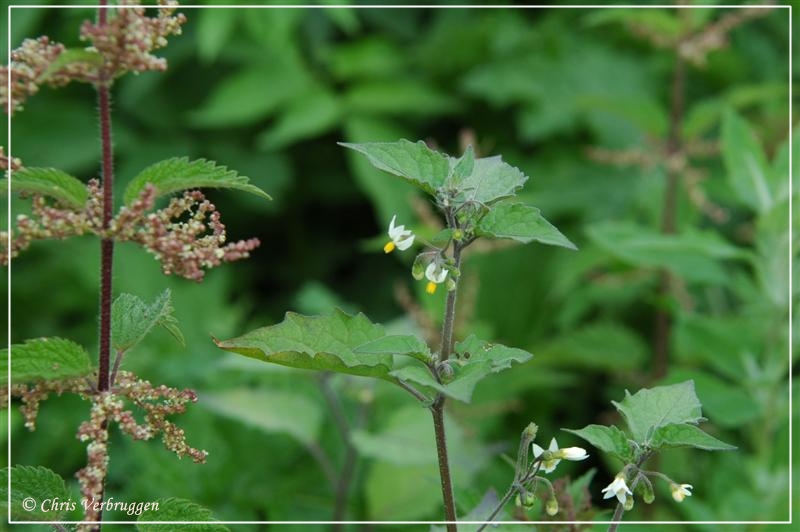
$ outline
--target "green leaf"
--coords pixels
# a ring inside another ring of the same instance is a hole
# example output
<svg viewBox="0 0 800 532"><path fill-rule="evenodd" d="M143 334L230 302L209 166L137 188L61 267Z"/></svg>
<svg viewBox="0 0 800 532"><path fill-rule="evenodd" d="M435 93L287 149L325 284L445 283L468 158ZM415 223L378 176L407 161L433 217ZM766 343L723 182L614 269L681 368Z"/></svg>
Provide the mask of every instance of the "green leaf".
<svg viewBox="0 0 800 532"><path fill-rule="evenodd" d="M461 183L473 173L475 166L474 150L470 144L465 151L461 158L457 159L458 160L450 158L454 165L452 175L452 181Z"/></svg>
<svg viewBox="0 0 800 532"><path fill-rule="evenodd" d="M102 54L96 50L84 49L64 49L48 66L37 82L47 82L52 76L68 66L79 64L88 65L99 69L104 63L104 59Z"/></svg>
<svg viewBox="0 0 800 532"><path fill-rule="evenodd" d="M466 171L467 167L458 168L462 159L449 158L453 171L446 183L447 188L455 189L458 193L463 194L464 201L472 201L488 205L500 199L512 196L521 188L529 178L518 169L502 161L501 155L485 158L481 158L473 161L470 173L461 173Z"/></svg>
<svg viewBox="0 0 800 532"><path fill-rule="evenodd" d="M723 117L721 139L723 157L729 182L740 201L757 212L762 213L768 211L774 203L771 171L762 147L753 134L748 124L732 110L728 110Z"/></svg>
<svg viewBox="0 0 800 532"><path fill-rule="evenodd" d="M87 353L82 346L69 340L58 338L40 338L27 340L23 344L16 344L11 346L11 384L18 384L34 382L44 380L52 380L82 377L91 374L94 369ZM1 349L0 354L0 373L7 374L8 349Z"/></svg>
<svg viewBox="0 0 800 532"><path fill-rule="evenodd" d="M696 426L683 423L671 424L662 426L656 429L650 442L650 446L655 449L677 447L692 447L709 451L718 451L735 450L736 447L723 442L706 433Z"/></svg>
<svg viewBox="0 0 800 532"><path fill-rule="evenodd" d="M582 429L561 429L578 436L587 441L595 447L607 453L614 455L624 462L631 462L634 456L634 451L624 432L614 426L608 426L592 424L587 426Z"/></svg>
<svg viewBox="0 0 800 532"><path fill-rule="evenodd" d="M43 506L46 500L70 501L70 493L63 479L56 473L44 467L22 466L17 466L10 468L3 468L0 472L0 510L4 515L8 515L8 505L10 497L11 520L24 521L60 521L65 515L67 510L56 507ZM30 498L36 502L35 506L29 510L23 506L23 501ZM9 473L11 478L11 490L9 495Z"/></svg>
<svg viewBox="0 0 800 532"><path fill-rule="evenodd" d="M520 203L503 203L492 208L478 223L475 231L477 235L492 238L505 238L524 243L529 243L535 241L545 244L565 247L569 249L577 250L576 246L543 217L537 208Z"/></svg>
<svg viewBox="0 0 800 532"><path fill-rule="evenodd" d="M44 195L55 199L64 205L76 209L82 208L88 199L88 194L85 184L75 177L55 168L46 168L27 167L12 172L10 191L19 193ZM8 180L3 178L0 182L0 194L8 189Z"/></svg>
<svg viewBox="0 0 800 532"><path fill-rule="evenodd" d="M137 199L148 183L153 184L156 188L157 196L161 196L186 189L207 188L229 188L236 189L251 193L267 199L271 199L269 195L254 185L249 184L249 178L238 174L224 166L218 166L215 162L202 159L191 161L186 157L181 157L164 160L147 167L130 182L124 193L124 203L129 204Z"/></svg>
<svg viewBox="0 0 800 532"><path fill-rule="evenodd" d="M329 371L378 378L393 381L390 375L393 362L391 355L375 355L353 352L355 348L384 335L382 326L372 323L362 314L351 316L337 309L332 315L315 317L302 316L294 313L287 313L282 323L257 329L237 338L226 340L213 339L217 346L222 349L267 362L296 368L320 371Z"/></svg>
<svg viewBox="0 0 800 532"><path fill-rule="evenodd" d="M359 353L383 355L401 355L413 357L424 363L431 361L431 353L427 344L416 336L410 335L389 335L377 339L362 345L354 349L354 353Z"/></svg>
<svg viewBox="0 0 800 532"><path fill-rule="evenodd" d="M227 391L203 394L203 405L219 414L271 433L275 432L288 434L307 446L318 440L323 418L322 407L306 395L292 391L235 389Z"/></svg>
<svg viewBox="0 0 800 532"><path fill-rule="evenodd" d="M404 139L397 142L356 144L352 143L338 143L344 147L349 148L364 154L375 167L402 178L421 188L429 194L435 195L437 190L445 183L450 171L450 162L447 156L429 148L421 141L414 143Z"/></svg>
<svg viewBox="0 0 800 532"><path fill-rule="evenodd" d="M454 349L456 356L450 362L453 372L453 379L443 385L437 382L427 369L418 365L409 365L394 371L390 374L400 380L417 383L442 393L459 401L470 402L475 386L482 380L491 374L500 372L511 367L513 363L522 363L531 359L532 355L524 350L508 347L498 344L492 344L478 339L472 335L463 341L456 343Z"/></svg>
<svg viewBox="0 0 800 532"><path fill-rule="evenodd" d="M138 344L155 326L162 326L184 347L185 341L177 324L177 320L172 314L174 310L171 303L171 291L167 288L150 306L136 296L124 293L115 300L112 306L112 347L118 351L126 351Z"/></svg>
<svg viewBox="0 0 800 532"><path fill-rule="evenodd" d="M148 509L141 513L138 518L137 529L141 532L167 532L171 531L188 532L229 532L229 528L221 524L213 524L214 519L211 511L189 500L176 498L165 498L152 502L157 505L157 509ZM190 522L186 524L148 524L147 521Z"/></svg>
<svg viewBox="0 0 800 532"><path fill-rule="evenodd" d="M626 397L620 402L611 401L614 405L623 415L634 438L637 442L644 443L651 438L653 432L660 427L671 424L691 423L695 424L704 420L701 414L701 405L696 395L693 381L689 380L685 382L667 386L661 386L650 389L643 389L632 395L626 391Z"/></svg>

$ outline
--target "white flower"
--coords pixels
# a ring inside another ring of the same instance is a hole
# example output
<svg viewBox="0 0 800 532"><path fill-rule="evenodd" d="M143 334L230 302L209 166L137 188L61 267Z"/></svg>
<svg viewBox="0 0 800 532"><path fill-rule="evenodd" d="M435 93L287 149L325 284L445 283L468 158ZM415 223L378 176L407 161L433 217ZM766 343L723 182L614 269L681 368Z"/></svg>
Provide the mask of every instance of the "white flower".
<svg viewBox="0 0 800 532"><path fill-rule="evenodd" d="M673 499L677 502L681 502L688 496L692 496L691 490L693 489L692 485L686 484L680 484L680 485L673 483L670 487L672 494Z"/></svg>
<svg viewBox="0 0 800 532"><path fill-rule="evenodd" d="M388 234L391 239L383 248L385 253L389 253L395 249L395 247L401 250L406 250L412 245L415 237L411 231L405 229L404 225L395 226L396 219L396 215L394 215L389 225Z"/></svg>
<svg viewBox="0 0 800 532"><path fill-rule="evenodd" d="M620 503L625 504L628 495L633 495L632 491L628 487L626 483L624 474L621 473L616 475L615 480L600 492L605 492L604 499L610 498L616 496Z"/></svg>
<svg viewBox="0 0 800 532"><path fill-rule="evenodd" d="M433 260L426 269L425 275L429 282L427 284L426 291L429 295L435 293L437 285L445 281L449 271Z"/></svg>
<svg viewBox="0 0 800 532"><path fill-rule="evenodd" d="M559 449L558 454L563 459L574 461L579 461L588 458L588 455L585 449L578 447L571 447L567 448Z"/></svg>
<svg viewBox="0 0 800 532"><path fill-rule="evenodd" d="M560 461L560 459L554 457L549 459L543 459L541 462L541 469L543 473L549 473L554 470ZM533 453L535 458L538 458L546 451L535 443L533 445ZM559 449L555 438L552 438L548 450L552 453L556 453Z"/></svg>

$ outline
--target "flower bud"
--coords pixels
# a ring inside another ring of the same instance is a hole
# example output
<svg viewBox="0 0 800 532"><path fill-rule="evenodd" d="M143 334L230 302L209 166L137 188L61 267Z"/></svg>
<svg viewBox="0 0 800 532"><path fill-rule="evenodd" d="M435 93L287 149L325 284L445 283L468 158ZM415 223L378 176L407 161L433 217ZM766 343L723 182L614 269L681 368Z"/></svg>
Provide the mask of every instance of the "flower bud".
<svg viewBox="0 0 800 532"><path fill-rule="evenodd" d="M456 282L452 277L448 277L446 281L446 287L448 291L452 291L456 289Z"/></svg>
<svg viewBox="0 0 800 532"><path fill-rule="evenodd" d="M437 367L437 369L440 381L444 384L446 384L452 381L454 377L454 371L452 365L447 361L442 361Z"/></svg>
<svg viewBox="0 0 800 532"><path fill-rule="evenodd" d="M629 511L633 509L634 503L634 499L631 495L631 497L627 497L623 505L623 507L625 511Z"/></svg>
<svg viewBox="0 0 800 532"><path fill-rule="evenodd" d="M535 503L535 495L531 492L525 492L523 495L522 499L523 505L525 508L530 509Z"/></svg>
<svg viewBox="0 0 800 532"><path fill-rule="evenodd" d="M559 508L557 500L555 498L551 498L551 499L547 501L545 509L547 514L550 516L555 516L558 512Z"/></svg>
<svg viewBox="0 0 800 532"><path fill-rule="evenodd" d="M535 423L531 422L524 430L522 436L525 439L532 442L535 438L538 431L538 427Z"/></svg>
<svg viewBox="0 0 800 532"><path fill-rule="evenodd" d="M412 275L414 279L418 281L424 278L426 264L425 266L422 255L418 255L415 259L412 266Z"/></svg>

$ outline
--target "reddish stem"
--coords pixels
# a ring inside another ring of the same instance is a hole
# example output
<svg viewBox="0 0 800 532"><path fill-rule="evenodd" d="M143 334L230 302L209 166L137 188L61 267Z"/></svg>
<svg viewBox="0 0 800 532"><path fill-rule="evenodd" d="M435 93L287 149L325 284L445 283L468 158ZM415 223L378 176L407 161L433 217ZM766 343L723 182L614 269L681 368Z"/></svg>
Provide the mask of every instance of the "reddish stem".
<svg viewBox="0 0 800 532"><path fill-rule="evenodd" d="M112 238L103 238L101 242L101 263L100 312L98 387L99 392L107 391L110 387L110 356L113 256L114 244ZM103 191L103 227L107 229L113 216L113 155L110 94L109 88L110 82L107 73L102 71L97 85L102 159L101 167ZM107 0L99 0L98 23L102 25L107 23ZM101 532L102 505L97 517L98 524L94 531ZM100 495L100 503L104 501L104 485ZM102 425L107 426L107 419Z"/></svg>

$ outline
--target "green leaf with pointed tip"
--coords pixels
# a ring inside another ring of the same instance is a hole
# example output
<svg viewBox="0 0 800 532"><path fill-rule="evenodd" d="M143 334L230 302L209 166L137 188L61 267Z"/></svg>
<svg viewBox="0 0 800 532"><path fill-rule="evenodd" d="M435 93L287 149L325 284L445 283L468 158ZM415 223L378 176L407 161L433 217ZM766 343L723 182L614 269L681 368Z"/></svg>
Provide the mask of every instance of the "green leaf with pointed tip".
<svg viewBox="0 0 800 532"><path fill-rule="evenodd" d="M44 467L22 466L16 466L11 468L3 468L0 472L0 511L7 516L10 498L11 520L28 521L60 521L67 512L56 507L50 508L41 506L43 502L49 499L64 501L70 500L70 493L66 486L65 481L56 473ZM27 510L23 505L23 501L30 498L37 502L33 509ZM8 488L9 482L9 473L11 478L11 489L9 494Z"/></svg>
<svg viewBox="0 0 800 532"><path fill-rule="evenodd" d="M735 450L736 447L728 444L717 439L703 431L699 427L683 423L678 424L671 424L659 427L654 432L650 442L650 446L655 449L677 447L692 447L709 451L720 451Z"/></svg>
<svg viewBox="0 0 800 532"><path fill-rule="evenodd" d="M186 157L179 157L158 162L146 168L135 177L126 188L124 195L124 204L130 204L138 198L148 183L155 185L158 197L182 190L204 188L228 188L240 190L254 194L266 199L272 199L268 194L250 183L248 177L242 176L224 166L219 166L215 162L202 159L191 161Z"/></svg>
<svg viewBox="0 0 800 532"><path fill-rule="evenodd" d="M640 443L644 443L652 437L654 431L660 427L672 424L690 423L695 424L704 420L701 414L701 404L695 392L694 382L690 380L682 383L666 386L660 386L649 389L643 389L632 395L626 391L626 397L620 402L611 401L624 417L635 440Z"/></svg>
<svg viewBox="0 0 800 532"><path fill-rule="evenodd" d="M76 343L69 340L58 338L40 338L27 340L23 344L16 344L11 346L11 384L19 384L47 380L53 380L82 377L91 374L94 369L87 353L83 347ZM0 374L8 374L8 350L3 348L0 352Z"/></svg>
<svg viewBox="0 0 800 532"><path fill-rule="evenodd" d="M397 142L356 144L339 142L339 145L359 152L365 155L375 167L400 177L423 189L430 194L435 195L437 189L443 185L449 174L450 168L449 158L445 155L430 149L421 141L414 143L404 139Z"/></svg>
<svg viewBox="0 0 800 532"><path fill-rule="evenodd" d="M451 161L454 165L451 180L455 182L461 182L472 174L474 170L475 164L474 152L472 146L469 145L460 159L455 159L451 158Z"/></svg>
<svg viewBox="0 0 800 532"><path fill-rule="evenodd" d="M426 368L416 365L410 365L394 371L390 374L401 380L417 383L442 393L457 400L465 402L470 402L475 387L481 380L493 373L499 372L511 367L513 363L522 363L532 358L531 354L519 349L507 347L499 344L492 344L479 340L472 334L465 341L456 343L454 351L457 357L450 360L450 364L453 370L453 378L445 384L439 384Z"/></svg>
<svg viewBox="0 0 800 532"><path fill-rule="evenodd" d="M471 172L463 177L458 174L455 168L452 175L446 184L448 188L455 189L459 194L463 194L464 201L474 201L484 205L488 205L498 200L512 196L521 188L529 178L518 169L502 161L501 155L474 160ZM458 166L458 160L450 158L454 165Z"/></svg>
<svg viewBox="0 0 800 532"><path fill-rule="evenodd" d="M162 326L184 347L185 341L173 313L170 290L166 289L153 303L149 305L136 296L125 293L121 294L114 302L112 306L112 346L119 351L126 351L138 344L155 326Z"/></svg>
<svg viewBox="0 0 800 532"><path fill-rule="evenodd" d="M89 197L85 184L75 177L55 168L27 167L12 172L10 188L12 192L31 194L39 194L53 198L66 206L77 209L83 207ZM8 180L3 178L0 182L0 194L8 189Z"/></svg>
<svg viewBox="0 0 800 532"><path fill-rule="evenodd" d="M216 523L211 511L189 500L176 498L167 498L154 501L158 509L147 509L138 516L136 526L139 532L169 532L173 531L184 532L229 532L229 528L221 524ZM163 525L148 523L150 521L183 522L183 524L167 524Z"/></svg>
<svg viewBox="0 0 800 532"><path fill-rule="evenodd" d="M394 382L390 375L393 363L392 355L377 355L353 352L355 348L383 336L383 327L372 323L362 314L351 316L337 309L332 315L313 317L304 316L293 313L287 313L282 323L257 329L237 338L226 340L213 339L216 345L222 349L263 361L296 368L320 371L329 371L378 378Z"/></svg>
<svg viewBox="0 0 800 532"><path fill-rule="evenodd" d="M535 241L545 244L565 247L576 251L577 247L542 216L540 210L534 207L520 203L503 203L492 208L479 222L474 232L479 236L494 238L505 238L528 244Z"/></svg>
<svg viewBox="0 0 800 532"><path fill-rule="evenodd" d="M624 462L629 462L633 460L634 456L634 452L626 435L621 430L614 426L608 426L592 424L587 426L582 429L561 429L578 436L589 442L593 446L607 453L614 455Z"/></svg>
<svg viewBox="0 0 800 532"><path fill-rule="evenodd" d="M354 349L354 353L359 353L383 355L400 355L409 356L417 359L426 364L431 358L431 353L427 344L417 337L412 335L388 335L366 343Z"/></svg>
<svg viewBox="0 0 800 532"><path fill-rule="evenodd" d="M475 335L471 335L464 340L455 344L454 351L461 360L466 362L465 367L476 363L489 362L491 372L495 373L510 368L513 363L523 363L531 359L533 355L521 349L509 347L499 344L494 344L478 339Z"/></svg>
<svg viewBox="0 0 800 532"><path fill-rule="evenodd" d="M63 69L68 66L82 64L98 68L102 67L104 60L103 55L99 52L95 50L83 49L64 49L48 66L37 82L46 82L54 75Z"/></svg>
<svg viewBox="0 0 800 532"><path fill-rule="evenodd" d="M722 143L722 153L727 173L729 183L740 201L757 212L763 213L769 210L774 203L773 192L773 176L762 147L753 134L748 124L732 110L728 110L725 114L722 123L721 139Z"/></svg>

